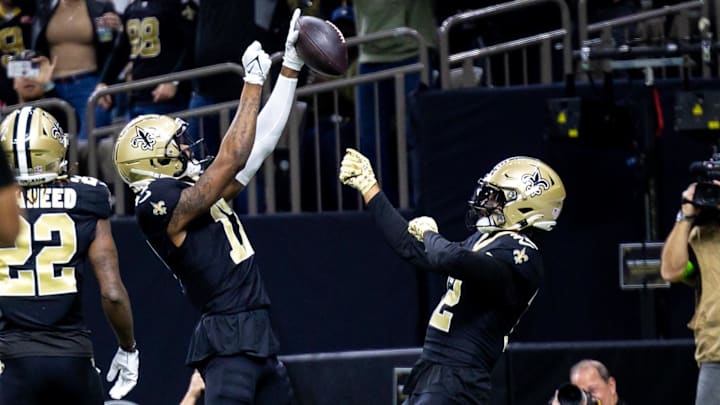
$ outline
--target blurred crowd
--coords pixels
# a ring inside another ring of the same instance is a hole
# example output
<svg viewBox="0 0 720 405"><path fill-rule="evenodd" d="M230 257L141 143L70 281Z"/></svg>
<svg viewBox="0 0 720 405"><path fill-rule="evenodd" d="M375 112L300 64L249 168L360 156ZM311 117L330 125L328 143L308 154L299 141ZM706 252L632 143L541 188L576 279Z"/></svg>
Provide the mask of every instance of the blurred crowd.
<svg viewBox="0 0 720 405"><path fill-rule="evenodd" d="M92 129L125 122L141 114L169 114L188 109L201 109L237 99L243 82L237 73L224 73L181 81L174 80L112 94L96 93L110 86L227 62L239 63L242 51L256 38L270 54L281 51L291 9L301 7L304 15L314 15L333 22L346 37L363 36L400 27L411 27L421 34L430 53L430 70L437 68L436 31L444 19L459 12L485 7L498 2L461 0L438 2L432 0L392 1L393 13L387 13L388 2L377 0L264 0L0 0L0 108L54 97L65 101L71 109L56 105L43 106L58 119L78 151L78 160L71 163L78 174L88 174L88 137ZM339 93L339 97L327 93L305 103L306 117L319 117L303 126L301 138L303 184L309 184L302 208L338 209L338 193L333 168L337 166L335 151L350 146L357 147L375 163L392 202L399 202L398 185L402 172L397 166L398 151L395 82L390 78L373 83L360 84ZM498 43L554 28L556 12L514 14L458 26L450 50ZM407 38L393 36L350 48L351 67L346 75L370 74L418 62L420 55L419 47ZM194 153L201 157L216 155L224 123L219 113L190 117L188 133ZM652 6L653 1L627 0L606 0L589 4L590 21L613 18ZM113 136L104 136L97 144L97 176L112 188L115 174L111 164ZM405 123L411 206L418 198L412 190L418 172L414 149L416 142L410 120ZM405 74L404 89L406 99L424 83L418 72ZM307 71L300 82L315 83L328 79ZM96 94L92 111L85 111L92 94ZM246 200L240 199L238 210L246 212ZM318 155L335 157L317 164ZM432 78L423 85L433 86Z"/></svg>

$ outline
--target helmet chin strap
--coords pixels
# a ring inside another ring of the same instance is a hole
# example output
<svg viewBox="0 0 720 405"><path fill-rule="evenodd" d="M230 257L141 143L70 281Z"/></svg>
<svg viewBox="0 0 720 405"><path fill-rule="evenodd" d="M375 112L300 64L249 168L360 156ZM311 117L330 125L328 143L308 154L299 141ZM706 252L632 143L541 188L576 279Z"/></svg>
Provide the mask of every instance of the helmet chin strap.
<svg viewBox="0 0 720 405"><path fill-rule="evenodd" d="M475 226L478 231L482 233L490 233L504 229L500 225L505 222L502 214L493 213L489 216L480 216L477 221Z"/></svg>
<svg viewBox="0 0 720 405"><path fill-rule="evenodd" d="M17 182L22 186L33 186L51 182L60 176L56 173L44 173L46 174L30 175L22 176L17 178Z"/></svg>
<svg viewBox="0 0 720 405"><path fill-rule="evenodd" d="M167 175L162 174L147 170L133 168L129 171L132 173L138 174L139 175L157 179L161 178L172 177Z"/></svg>
<svg viewBox="0 0 720 405"><path fill-rule="evenodd" d="M188 177L194 181L198 181L197 180L202 173L203 172L203 168L201 163L195 160L188 161L186 169L184 175L180 177Z"/></svg>

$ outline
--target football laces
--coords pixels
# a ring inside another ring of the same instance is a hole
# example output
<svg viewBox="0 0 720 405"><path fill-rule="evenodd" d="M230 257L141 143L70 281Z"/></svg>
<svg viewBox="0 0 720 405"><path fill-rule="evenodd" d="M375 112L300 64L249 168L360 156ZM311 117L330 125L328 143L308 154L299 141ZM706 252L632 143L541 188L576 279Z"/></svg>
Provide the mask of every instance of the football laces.
<svg viewBox="0 0 720 405"><path fill-rule="evenodd" d="M345 39L344 36L340 30L331 22L327 20L324 21L331 26L336 32L343 43L345 43Z"/></svg>

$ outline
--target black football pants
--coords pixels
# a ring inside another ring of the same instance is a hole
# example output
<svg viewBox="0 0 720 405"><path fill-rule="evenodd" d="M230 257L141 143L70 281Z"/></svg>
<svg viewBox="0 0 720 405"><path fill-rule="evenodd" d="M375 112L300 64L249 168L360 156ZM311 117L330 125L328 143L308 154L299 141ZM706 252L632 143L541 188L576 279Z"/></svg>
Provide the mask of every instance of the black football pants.
<svg viewBox="0 0 720 405"><path fill-rule="evenodd" d="M101 380L91 358L87 357L70 357L35 356L7 359L0 361L0 404L25 405L100 405L104 403Z"/></svg>
<svg viewBox="0 0 720 405"><path fill-rule="evenodd" d="M239 354L234 356L219 356L213 357L198 368L205 382L204 398L207 405L287 405L291 404L293 392L285 366L275 356L263 358Z"/></svg>

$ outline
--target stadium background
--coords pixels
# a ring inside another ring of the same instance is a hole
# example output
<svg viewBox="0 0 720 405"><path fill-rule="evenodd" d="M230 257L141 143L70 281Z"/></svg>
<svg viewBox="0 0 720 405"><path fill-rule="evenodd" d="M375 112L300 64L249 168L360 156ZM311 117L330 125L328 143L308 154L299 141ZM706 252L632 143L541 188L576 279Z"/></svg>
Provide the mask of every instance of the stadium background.
<svg viewBox="0 0 720 405"><path fill-rule="evenodd" d="M635 130L623 132L636 139L632 142L607 138L621 129L601 120L588 125L577 140L556 138L548 122L547 100L565 95L565 86L557 85L495 89L477 88L417 93L411 111L420 138L421 200L418 208L407 215L428 214L437 218L441 232L456 240L467 234L463 224L465 202L477 178L495 162L508 155L529 154L548 161L562 176L569 194L557 230L541 237L547 272L540 293L511 338L511 343L494 376L494 404L537 404L547 400L553 389L566 380L568 367L579 358L593 356L605 362L618 380L619 394L630 403L684 404L693 402L696 375L691 334L685 326L692 313L692 290L682 285L663 290L623 291L619 288L618 243L645 241L643 192L646 186L644 168L634 163L640 155L656 164L645 168L658 179L658 235L665 235L673 222L678 193L691 178L686 170L691 161L709 158L709 147L674 131L669 124L657 139L653 120L646 117L653 111L652 92L640 83L627 82L615 86L615 104L628 112ZM393 254L364 212L319 213L262 215L241 217L254 247L273 303L273 319L301 404L389 404L392 397L392 367L409 367L417 357L418 349L389 352L385 349L419 348L429 314L443 291L440 276L418 272ZM147 247L132 217L117 217L113 223L124 279L133 303L141 362L140 383L127 399L142 404L173 404L183 395L191 371L183 363L187 342L198 315L183 298L178 284ZM106 326L94 286L87 290L86 304L100 366L108 363L115 349L114 338ZM666 122L673 123L673 107L679 82L668 81L657 85ZM300 354L376 350L338 355L296 356ZM714 89L718 83L695 81L693 88ZM587 86L578 86L578 94L591 98L595 91Z"/></svg>

